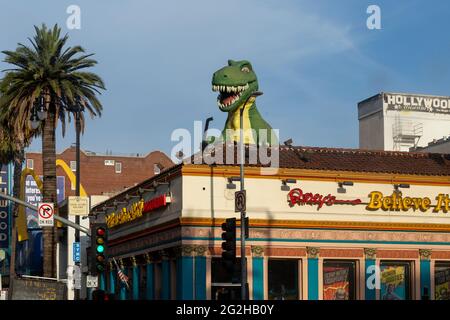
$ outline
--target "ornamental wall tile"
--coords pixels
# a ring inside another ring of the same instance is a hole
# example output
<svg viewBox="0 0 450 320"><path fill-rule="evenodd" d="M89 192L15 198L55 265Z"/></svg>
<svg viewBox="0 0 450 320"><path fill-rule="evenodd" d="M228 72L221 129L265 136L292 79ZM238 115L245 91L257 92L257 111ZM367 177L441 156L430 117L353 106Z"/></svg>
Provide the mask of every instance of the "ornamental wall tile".
<svg viewBox="0 0 450 320"><path fill-rule="evenodd" d="M405 232L397 231L373 231L369 232L365 231L329 230L305 230L299 229L289 230L277 228L270 229L268 228L260 228L250 231L250 238L255 239L282 239L314 240L355 241L382 242L450 242L450 234L444 233ZM196 237L207 237L211 238L212 233L216 239L221 237L221 230L216 227L213 233L210 228L183 228L183 236Z"/></svg>

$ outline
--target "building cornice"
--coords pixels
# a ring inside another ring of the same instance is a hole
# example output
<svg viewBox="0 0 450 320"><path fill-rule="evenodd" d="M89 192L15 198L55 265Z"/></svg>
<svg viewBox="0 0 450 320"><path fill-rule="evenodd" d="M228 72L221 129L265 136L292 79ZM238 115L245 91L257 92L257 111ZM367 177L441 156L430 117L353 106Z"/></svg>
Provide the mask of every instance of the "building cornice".
<svg viewBox="0 0 450 320"><path fill-rule="evenodd" d="M273 175L267 175L261 174L261 167L245 167L245 174L246 178L277 179L297 179L313 181L328 181L332 182L347 181L362 183L397 184L405 183L406 184L437 186L450 186L450 176L415 175L368 172L336 171L332 170L301 169L279 168L277 174ZM220 177L239 176L239 166L216 166L212 167L205 165L185 164L182 168L182 176L215 176Z"/></svg>
<svg viewBox="0 0 450 320"><path fill-rule="evenodd" d="M450 225L442 224L430 224L408 223L389 223L342 221L315 221L293 220L282 220L250 219L250 227L255 228L281 228L304 229L325 229L348 230L375 231L416 231L439 232L450 232ZM223 222L225 222L225 219L213 218L181 218L181 226L209 226L220 227Z"/></svg>

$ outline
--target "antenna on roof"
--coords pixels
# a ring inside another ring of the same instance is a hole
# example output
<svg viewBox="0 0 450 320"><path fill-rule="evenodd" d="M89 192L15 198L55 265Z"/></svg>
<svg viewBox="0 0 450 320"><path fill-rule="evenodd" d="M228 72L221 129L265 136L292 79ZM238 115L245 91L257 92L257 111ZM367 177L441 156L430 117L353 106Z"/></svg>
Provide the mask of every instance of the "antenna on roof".
<svg viewBox="0 0 450 320"><path fill-rule="evenodd" d="M293 141L292 138L290 138L282 143L286 146L292 146Z"/></svg>
<svg viewBox="0 0 450 320"><path fill-rule="evenodd" d="M206 119L203 135L203 137L201 147L202 151L202 153L208 144L207 139L207 133L209 126L209 124L212 120L213 122L213 117L210 117Z"/></svg>

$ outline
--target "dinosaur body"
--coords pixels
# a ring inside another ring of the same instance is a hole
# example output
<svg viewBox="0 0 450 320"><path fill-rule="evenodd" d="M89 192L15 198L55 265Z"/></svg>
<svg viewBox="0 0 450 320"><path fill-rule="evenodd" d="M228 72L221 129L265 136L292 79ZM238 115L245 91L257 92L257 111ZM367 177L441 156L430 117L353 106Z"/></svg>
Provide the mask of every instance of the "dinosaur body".
<svg viewBox="0 0 450 320"><path fill-rule="evenodd" d="M215 72L212 81L212 90L220 92L217 101L220 110L229 114L222 135L222 140L227 141L240 142L240 113L242 108L244 108L243 119L244 143L249 144L261 144L265 143L272 145L277 143L276 137L272 132L272 127L263 119L256 106L255 100L256 98L251 95L258 90L258 81L250 63L246 60L240 61L229 60L227 66ZM265 138L263 132L265 132Z"/></svg>

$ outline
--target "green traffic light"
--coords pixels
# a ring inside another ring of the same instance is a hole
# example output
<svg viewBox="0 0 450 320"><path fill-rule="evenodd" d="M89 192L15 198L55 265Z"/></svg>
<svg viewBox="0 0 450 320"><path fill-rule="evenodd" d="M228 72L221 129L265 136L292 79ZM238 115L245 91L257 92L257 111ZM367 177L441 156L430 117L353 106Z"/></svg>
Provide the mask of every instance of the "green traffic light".
<svg viewBox="0 0 450 320"><path fill-rule="evenodd" d="M97 245L97 249L96 249L98 253L103 253L104 251L104 246L102 245Z"/></svg>

